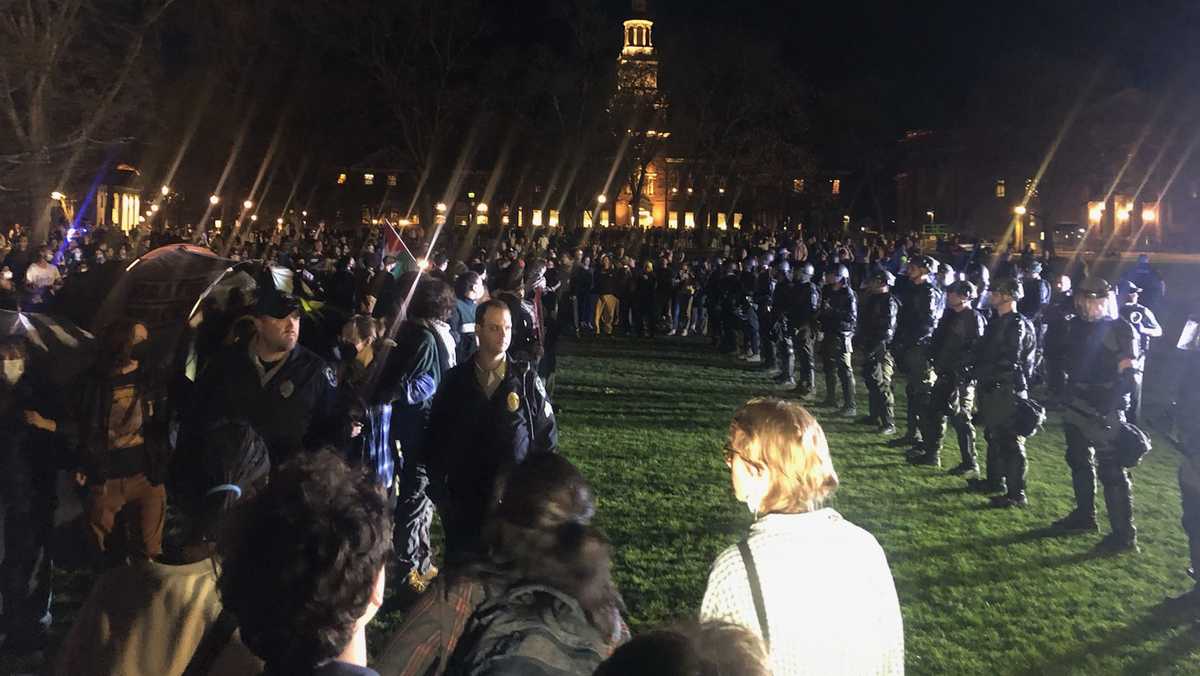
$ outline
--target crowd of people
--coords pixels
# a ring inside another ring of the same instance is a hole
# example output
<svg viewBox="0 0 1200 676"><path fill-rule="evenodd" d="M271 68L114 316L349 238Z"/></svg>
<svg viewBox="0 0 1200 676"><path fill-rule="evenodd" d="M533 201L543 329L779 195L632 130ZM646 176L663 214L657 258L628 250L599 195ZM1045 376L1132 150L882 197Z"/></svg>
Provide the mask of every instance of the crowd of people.
<svg viewBox="0 0 1200 676"><path fill-rule="evenodd" d="M13 654L45 649L50 625L54 515L62 473L82 498L81 547L98 580L49 666L52 673L485 674L678 674L903 673L904 645L899 605L886 558L876 539L824 505L839 484L824 433L808 409L821 365L826 405L858 419L852 354L859 351L869 404L863 422L906 449L913 464L938 466L946 421L956 430L962 461L952 469L1001 508L1026 505L1024 443L1045 416L1031 392L1063 412L1077 509L1055 525L1065 531L1096 531L1095 482L1099 475L1113 532L1101 543L1109 551L1137 550L1130 472L1147 448L1136 422L1148 341L1162 332L1152 309L1166 291L1146 262L1116 290L1099 277L1041 279L1041 261L1032 255L994 256L982 248L922 254L915 239L842 239L743 231L712 250L695 250L671 233L498 231L482 249L465 233L338 232L306 227L223 238L182 228L115 233L60 230L31 257L25 232L11 231L1 286L6 307L60 314L84 324L101 282L153 247L185 242L206 245L223 256L262 263L250 294L207 295L183 318L186 359L155 341L164 328L131 316L97 327L97 359L70 393L51 391L27 365L33 348L24 334L0 339L5 455L4 650ZM781 398L755 399L734 413L724 454L735 497L756 516L750 533L716 559L699 614L683 624L631 637L612 572L611 543L591 524L597 497L581 472L559 453L554 388L560 337L591 338L630 336L706 336L718 351L775 374ZM381 609L404 604L404 617L369 670L365 627ZM906 434L897 438L892 379L897 363L906 378ZM1200 488L1184 489L1185 523L1200 536ZM819 599L797 597L796 572L822 581ZM287 268L301 284L278 289L270 269ZM987 448L981 469L975 450L975 424L982 424ZM445 536L440 554L430 532L436 513Z"/></svg>

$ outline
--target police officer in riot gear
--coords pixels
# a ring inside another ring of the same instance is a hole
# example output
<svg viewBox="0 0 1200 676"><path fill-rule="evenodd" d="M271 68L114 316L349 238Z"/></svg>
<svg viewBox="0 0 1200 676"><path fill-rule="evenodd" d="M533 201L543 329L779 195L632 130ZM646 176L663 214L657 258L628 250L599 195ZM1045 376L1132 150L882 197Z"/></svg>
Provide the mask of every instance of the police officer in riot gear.
<svg viewBox="0 0 1200 676"><path fill-rule="evenodd" d="M814 356L815 331L814 324L820 305L820 289L812 280L814 272L812 264L801 264L793 272L786 260L780 267L783 278L776 291L776 303L773 313L778 326L777 333L782 340L777 348L781 360L780 389L794 389L803 398L811 397L814 390L815 371Z"/></svg>
<svg viewBox="0 0 1200 676"><path fill-rule="evenodd" d="M972 359L968 360L967 369L977 380L979 418L983 424L987 444L986 479L967 482L973 490L999 494L992 497L991 504L995 507L1020 507L1028 504L1025 493L1027 464L1024 437L1013 429L1016 400L1027 398L1029 377L1036 346L1036 339L1032 323L1015 309L1025 290L1018 280L1006 277L996 279L991 287L990 301L995 314L989 323Z"/></svg>
<svg viewBox="0 0 1200 676"><path fill-rule="evenodd" d="M897 446L917 446L921 438L921 419L928 407L934 375L929 346L935 329L944 309L944 295L931 276L937 272L938 262L927 255L914 255L908 264L908 276L912 283L912 288L901 310L896 340L894 346L902 371L906 376L907 416L906 435L892 443Z"/></svg>
<svg viewBox="0 0 1200 676"><path fill-rule="evenodd" d="M1139 356L1135 363L1136 375L1135 386L1131 396L1130 406L1127 412L1128 421L1135 425L1139 425L1141 409L1143 379L1147 363L1151 339L1161 337L1163 330L1153 311L1139 302L1142 290L1130 281L1124 280L1119 283L1120 299L1119 314L1133 326L1138 335L1139 343Z"/></svg>
<svg viewBox="0 0 1200 676"><path fill-rule="evenodd" d="M1043 266L1041 261L1031 258L1021 260L1020 267L1022 276L1020 282L1023 288L1024 294L1017 307L1018 311L1033 323L1037 336L1037 348L1034 359L1034 371L1035 383L1045 380L1043 357L1046 328L1044 313L1052 299L1051 285L1041 277Z"/></svg>
<svg viewBox="0 0 1200 676"><path fill-rule="evenodd" d="M772 322L772 307L778 279L778 271L773 267L774 253L768 250L763 256L763 262L758 272L755 282L753 297L757 315L757 324L759 328L761 356L765 368L769 371L776 369L778 365L775 349L775 341L771 340Z"/></svg>
<svg viewBox="0 0 1200 676"><path fill-rule="evenodd" d="M988 300L988 292L990 285L990 271L985 261L986 256L981 251L977 251L972 254L971 259L964 268L965 279L974 284L978 295L972 307L986 315L991 312Z"/></svg>
<svg viewBox="0 0 1200 676"><path fill-rule="evenodd" d="M852 341L857 322L857 298L848 285L849 271L845 265L838 264L826 271L824 277L825 283L818 319L823 336L821 348L826 384L825 406L835 406L837 402L836 394L837 384L840 379L843 395L841 413L848 418L857 415L854 396L854 380L852 370Z"/></svg>
<svg viewBox="0 0 1200 676"><path fill-rule="evenodd" d="M883 435L893 435L896 431L894 420L894 397L892 387L894 360L890 352L890 345L894 337L899 313L899 302L891 292L896 278L890 271L878 270L869 275L863 285L866 296L863 302L858 336L864 353L862 376L869 395L869 413L861 422L877 426Z"/></svg>
<svg viewBox="0 0 1200 676"><path fill-rule="evenodd" d="M1071 277L1064 274L1055 276L1053 280L1051 302L1043 311L1042 317L1046 330L1044 338L1043 364L1045 373L1045 380L1051 401L1056 404L1064 395L1066 383L1065 363L1072 346L1068 343L1067 330L1070 320L1075 314Z"/></svg>
<svg viewBox="0 0 1200 676"><path fill-rule="evenodd" d="M975 399L975 381L964 369L981 340L987 323L982 314L973 308L977 293L975 285L963 279L952 284L947 288L947 309L933 335L931 346L935 375L929 408L923 422L921 454L913 460L915 464L938 466L947 417L956 432L962 462L950 470L951 475L979 474L975 448L975 430L972 420L972 411Z"/></svg>
<svg viewBox="0 0 1200 676"><path fill-rule="evenodd" d="M1066 460L1071 470L1076 506L1070 514L1053 525L1063 532L1094 532L1097 527L1094 501L1097 475L1101 482L1112 532L1101 541L1100 549L1111 552L1138 551L1133 515L1132 477L1118 457L1116 439L1136 383L1139 350L1137 333L1130 323L1118 316L1112 286L1100 277L1088 277L1074 292L1077 315L1068 324L1068 339L1073 348L1067 362L1067 390L1063 418L1067 449Z"/></svg>

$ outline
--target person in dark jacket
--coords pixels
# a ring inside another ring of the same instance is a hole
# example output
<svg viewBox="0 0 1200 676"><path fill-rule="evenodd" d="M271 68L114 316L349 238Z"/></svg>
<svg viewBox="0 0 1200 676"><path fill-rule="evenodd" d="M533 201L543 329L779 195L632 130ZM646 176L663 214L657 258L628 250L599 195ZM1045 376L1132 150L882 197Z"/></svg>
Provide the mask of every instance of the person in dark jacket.
<svg viewBox="0 0 1200 676"><path fill-rule="evenodd" d="M979 418L984 426L987 445L986 479L970 479L967 484L972 490L998 494L991 497L991 506L1001 508L1024 507L1028 501L1025 493L1027 465L1025 437L1014 431L1012 423L1017 399L1027 398L1036 344L1035 330L1031 322L1015 309L1024 292L1019 280L1009 277L999 277L992 283L989 299L995 313L966 368L978 380Z"/></svg>
<svg viewBox="0 0 1200 676"><path fill-rule="evenodd" d="M657 302L658 304L657 292L659 280L655 274L653 261L646 260L642 271L635 277L633 299L633 326L632 333L635 337L644 335L651 338L655 337Z"/></svg>
<svg viewBox="0 0 1200 676"><path fill-rule="evenodd" d="M839 264L826 271L824 276L825 282L818 319L823 335L821 350L824 366L826 386L825 406L832 407L837 405L837 384L840 379L842 390L842 403L841 414L846 417L854 417L857 413L854 396L855 383L852 369L853 337L857 323L857 300L853 291L848 287L849 271L845 266Z"/></svg>
<svg viewBox="0 0 1200 676"><path fill-rule="evenodd" d="M454 308L453 295L445 281L431 278L420 281L407 308L407 315L395 336L396 346L385 356L371 403L376 404L392 403L390 435L393 446L399 448L401 463L394 527L395 550L399 573L411 589L420 592L436 574L430 534L434 506L427 494L429 483L426 452L429 434L429 420L435 394L445 375L456 364L453 340L447 322Z"/></svg>
<svg viewBox="0 0 1200 676"><path fill-rule="evenodd" d="M1044 346L1047 327L1044 313L1052 300L1052 290L1049 282L1042 278L1043 265L1039 260L1028 258L1020 262L1021 277L1020 282L1023 288L1023 295L1018 305L1018 312L1031 321L1036 331L1037 347L1034 359L1034 384L1045 381L1044 362Z"/></svg>
<svg viewBox="0 0 1200 676"><path fill-rule="evenodd" d="M317 355L299 344L300 331L299 304L295 297L270 289L259 292L253 312L254 336L245 344L233 345L213 357L196 378L195 403L185 435L189 452L203 447L199 438L205 426L218 419L239 419L248 421L269 446L272 463L277 466L301 450L317 447L335 436L337 425L333 417L337 401L337 379L333 368Z"/></svg>
<svg viewBox="0 0 1200 676"><path fill-rule="evenodd" d="M899 302L890 292L896 278L887 270L877 270L865 282L867 297L863 304L859 325L859 336L864 354L862 374L869 396L869 412L863 422L877 427L882 435L893 435L896 431L894 420L894 396L892 388L892 378L894 370L894 360L890 352L890 344L894 337L899 310Z"/></svg>
<svg viewBox="0 0 1200 676"><path fill-rule="evenodd" d="M948 472L953 475L979 474L975 448L976 433L972 418L975 396L975 382L973 376L966 373L964 368L982 338L987 322L983 315L973 307L977 299L977 289L971 281L961 280L950 285L947 290L947 306L949 311L944 313L932 338L931 349L936 380L931 392L930 406L923 420L925 427L922 431L921 454L913 459L913 463L938 466L947 417L956 432L962 462Z"/></svg>
<svg viewBox="0 0 1200 676"><path fill-rule="evenodd" d="M921 417L928 408L934 374L929 345L944 308L944 295L931 278L938 268L937 260L925 255L914 255L908 264L908 277L911 282L910 292L903 302L894 347L902 371L906 376L906 434L894 441L892 445L918 447L921 437Z"/></svg>
<svg viewBox="0 0 1200 676"><path fill-rule="evenodd" d="M478 554L479 536L495 480L531 455L557 451L557 429L554 414L541 379L529 363L513 359L508 353L512 328L511 312L503 302L492 300L481 305L477 312L480 349L470 360L454 367L447 374L433 402L430 425L432 481L444 484L444 502L440 506L446 533L446 561L462 561Z"/></svg>
<svg viewBox="0 0 1200 676"><path fill-rule="evenodd" d="M0 342L0 498L3 509L4 559L0 571L0 592L3 596L4 612L0 619L6 638L3 646L6 653L19 655L46 648L51 620L51 592L52 572L50 547L57 496L55 457L44 445L46 433L57 429L57 425L37 412L32 378L27 373L28 349L24 339L9 336Z"/></svg>
<svg viewBox="0 0 1200 676"><path fill-rule="evenodd" d="M456 305L450 321L451 331L456 343L456 360L461 363L467 361L477 348L475 332L476 328L475 317L477 304L486 293L481 276L477 273L469 271L459 275L455 282Z"/></svg>

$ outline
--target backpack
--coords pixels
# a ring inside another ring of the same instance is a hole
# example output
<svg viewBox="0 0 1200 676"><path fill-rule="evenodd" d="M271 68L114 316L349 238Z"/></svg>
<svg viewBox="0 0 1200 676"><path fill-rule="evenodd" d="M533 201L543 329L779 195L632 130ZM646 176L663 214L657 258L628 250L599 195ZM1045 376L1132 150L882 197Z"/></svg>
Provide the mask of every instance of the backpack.
<svg viewBox="0 0 1200 676"><path fill-rule="evenodd" d="M529 674L535 676L564 676L592 673L610 652L600 631L590 624L577 600L551 587L535 584L518 584L510 586L487 584L487 598L469 618L445 673L470 675L487 674Z"/></svg>

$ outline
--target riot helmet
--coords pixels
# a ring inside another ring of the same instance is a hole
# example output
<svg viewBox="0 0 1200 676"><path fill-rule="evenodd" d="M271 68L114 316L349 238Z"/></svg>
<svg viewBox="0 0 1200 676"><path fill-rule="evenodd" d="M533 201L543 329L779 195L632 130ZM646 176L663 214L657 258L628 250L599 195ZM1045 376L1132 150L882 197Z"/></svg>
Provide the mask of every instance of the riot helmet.
<svg viewBox="0 0 1200 676"><path fill-rule="evenodd" d="M1105 319L1115 319L1118 315L1112 286L1106 279L1091 274L1074 291L1074 300L1079 316L1088 321L1099 321Z"/></svg>

